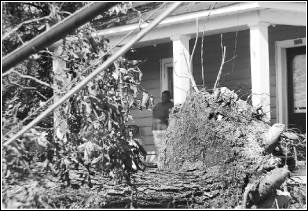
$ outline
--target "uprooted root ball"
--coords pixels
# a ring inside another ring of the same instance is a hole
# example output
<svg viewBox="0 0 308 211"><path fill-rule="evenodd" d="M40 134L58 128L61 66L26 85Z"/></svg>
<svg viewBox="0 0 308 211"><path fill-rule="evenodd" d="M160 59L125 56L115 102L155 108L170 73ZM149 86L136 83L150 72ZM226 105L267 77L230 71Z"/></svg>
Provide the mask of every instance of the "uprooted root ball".
<svg viewBox="0 0 308 211"><path fill-rule="evenodd" d="M263 113L255 109L245 101L241 100L234 92L226 88L221 88L215 90L212 94L203 90L188 97L182 106L174 109L170 116L170 123L169 127L165 133L162 146L159 150L159 168L163 169L184 171L187 170L191 171L196 169L205 171L219 182L214 188L220 192L220 196L209 202L208 207L235 207L238 203L238 198L233 196L239 195L241 196L245 187L248 183L261 177L264 173L277 167L281 164L281 159L270 154L264 153L264 148L266 137L266 132L270 129L270 125L262 121Z"/></svg>

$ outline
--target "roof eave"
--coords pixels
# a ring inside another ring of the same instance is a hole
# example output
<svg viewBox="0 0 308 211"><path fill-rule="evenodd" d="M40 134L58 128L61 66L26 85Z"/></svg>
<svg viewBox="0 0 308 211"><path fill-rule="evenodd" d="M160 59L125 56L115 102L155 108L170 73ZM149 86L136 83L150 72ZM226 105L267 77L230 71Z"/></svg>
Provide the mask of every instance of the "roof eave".
<svg viewBox="0 0 308 211"><path fill-rule="evenodd" d="M264 9L264 6L260 5L261 4L257 2L253 2L251 3L247 3L239 4L221 8L211 10L201 11L186 14L169 17L162 21L157 27L164 27L169 25L188 22L197 19L203 19L209 16L214 17L239 13L247 12L262 9ZM94 36L115 36L123 34L132 30L140 28L141 29L147 26L149 24L147 23L139 24L135 23L137 24L133 24L122 26L114 27L106 29L101 30L95 33Z"/></svg>

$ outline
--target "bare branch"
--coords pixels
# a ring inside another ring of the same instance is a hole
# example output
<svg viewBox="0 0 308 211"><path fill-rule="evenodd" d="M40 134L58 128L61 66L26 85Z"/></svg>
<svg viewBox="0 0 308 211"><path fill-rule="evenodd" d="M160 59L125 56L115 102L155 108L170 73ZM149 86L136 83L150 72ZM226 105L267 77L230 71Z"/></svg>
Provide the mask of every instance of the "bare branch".
<svg viewBox="0 0 308 211"><path fill-rule="evenodd" d="M204 40L205 30L204 30L202 35L201 48L201 71L202 77L203 87L205 87L205 83L204 70L204 63L203 56L204 52L203 54L204 51L203 46Z"/></svg>
<svg viewBox="0 0 308 211"><path fill-rule="evenodd" d="M222 60L218 74L215 84L213 89L215 90L216 89L218 84L221 77L221 76L223 65L231 61L233 61L232 66L232 71L233 73L234 64L234 60L237 56L236 54L237 38L237 32L236 35L235 42L234 46L235 45L232 58L226 61L225 62L226 46L223 46L223 34L221 34L221 43L220 43L222 51Z"/></svg>
<svg viewBox="0 0 308 211"><path fill-rule="evenodd" d="M192 63L194 54L198 39L199 27L199 22L197 17L196 20L196 26L197 30L196 33L196 37L192 53L190 58L188 62L187 59L184 53L183 51L183 53L186 63L188 67L188 77L183 76L183 77L188 78L189 78L192 84L192 86L196 92L200 92L199 91L196 84L194 79L193 76L191 69L192 69ZM176 72L175 69L174 71Z"/></svg>
<svg viewBox="0 0 308 211"><path fill-rule="evenodd" d="M29 79L33 80L42 85L52 88L49 84L38 79L28 75L24 75L20 73L19 72L14 70L15 69L12 69L8 71L3 74L2 73L2 77L9 75L11 73L15 73L19 75L20 77Z"/></svg>
<svg viewBox="0 0 308 211"><path fill-rule="evenodd" d="M223 46L224 48L223 43L223 34L221 34L220 39L220 44L222 52L223 52Z"/></svg>
<svg viewBox="0 0 308 211"><path fill-rule="evenodd" d="M47 53L51 55L55 55L52 51L46 50L42 50L38 52L43 53Z"/></svg>
<svg viewBox="0 0 308 211"><path fill-rule="evenodd" d="M69 15L73 14L73 13L66 11L58 11L59 14L68 14Z"/></svg>
<svg viewBox="0 0 308 211"><path fill-rule="evenodd" d="M234 60L237 56L236 55L234 56L230 59L224 62L227 63Z"/></svg>
<svg viewBox="0 0 308 211"><path fill-rule="evenodd" d="M177 74L179 73L175 70L177 69L174 69L174 72L177 77L182 78L187 78L185 79L189 78L188 79L190 78L189 74L184 74L186 75L182 74L183 75Z"/></svg>
<svg viewBox="0 0 308 211"><path fill-rule="evenodd" d="M9 35L10 36L13 33L17 31L19 28L25 24L28 24L34 22L38 22L45 19L50 19L50 15L46 16L40 18L37 18L25 21L21 23L11 30L4 35L2 39L3 40L7 39Z"/></svg>
<svg viewBox="0 0 308 211"><path fill-rule="evenodd" d="M190 66L189 65L191 64L189 64L187 59L184 53L183 51L183 54L187 65L188 66L188 70L189 78L192 84L192 86L196 92L200 92L199 91L196 84L191 71L190 70Z"/></svg>
<svg viewBox="0 0 308 211"><path fill-rule="evenodd" d="M48 100L48 98L42 94L42 93L37 90L35 90L36 93L45 100Z"/></svg>
<svg viewBox="0 0 308 211"><path fill-rule="evenodd" d="M225 63L226 47L227 46L223 46L222 39L222 33L221 36L221 41L222 55L222 59L218 73L213 89L214 90L216 89L220 79L223 67L223 66Z"/></svg>
<svg viewBox="0 0 308 211"><path fill-rule="evenodd" d="M9 82L9 83L17 86L23 89L29 90L33 90L40 96L46 100L48 99L48 98L38 91L37 88L33 87L26 87L14 82L10 81Z"/></svg>
<svg viewBox="0 0 308 211"><path fill-rule="evenodd" d="M23 45L24 43L24 42L18 33L17 36L19 40Z"/></svg>
<svg viewBox="0 0 308 211"><path fill-rule="evenodd" d="M238 31L236 31L234 43L234 44L233 58L235 58L237 56L236 53L237 49L237 45ZM233 59L231 72L233 73L234 72L234 68L235 64Z"/></svg>
<svg viewBox="0 0 308 211"><path fill-rule="evenodd" d="M36 90L36 88L34 87L26 87L19 84L11 81L9 79L9 83L17 86L23 89L30 90Z"/></svg>
<svg viewBox="0 0 308 211"><path fill-rule="evenodd" d="M190 69L192 67L192 63L195 50L198 40L199 28L199 22L197 17L196 19L196 28L197 28L195 41L192 53L190 59Z"/></svg>

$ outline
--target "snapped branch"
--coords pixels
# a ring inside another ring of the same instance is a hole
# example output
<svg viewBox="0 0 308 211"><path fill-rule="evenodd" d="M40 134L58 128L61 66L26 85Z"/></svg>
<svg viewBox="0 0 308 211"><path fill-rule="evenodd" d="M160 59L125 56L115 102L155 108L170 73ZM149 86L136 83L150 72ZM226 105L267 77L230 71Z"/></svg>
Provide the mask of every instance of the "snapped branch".
<svg viewBox="0 0 308 211"><path fill-rule="evenodd" d="M20 77L29 79L33 80L42 85L52 88L49 84L38 79L34 77L27 75L22 74L17 71L13 69L12 69L8 71L3 74L2 73L2 77L7 76L11 73L14 73L20 76Z"/></svg>

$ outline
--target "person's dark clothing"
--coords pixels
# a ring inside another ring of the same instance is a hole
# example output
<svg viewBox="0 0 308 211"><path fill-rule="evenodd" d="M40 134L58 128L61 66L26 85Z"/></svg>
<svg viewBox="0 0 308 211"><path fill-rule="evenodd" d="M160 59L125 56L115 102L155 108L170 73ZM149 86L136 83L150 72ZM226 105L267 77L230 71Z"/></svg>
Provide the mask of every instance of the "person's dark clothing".
<svg viewBox="0 0 308 211"><path fill-rule="evenodd" d="M153 130L163 130L167 128L168 124L169 115L170 109L174 106L173 102L169 101L170 102L164 102L166 103L161 102L156 105L153 110Z"/></svg>

